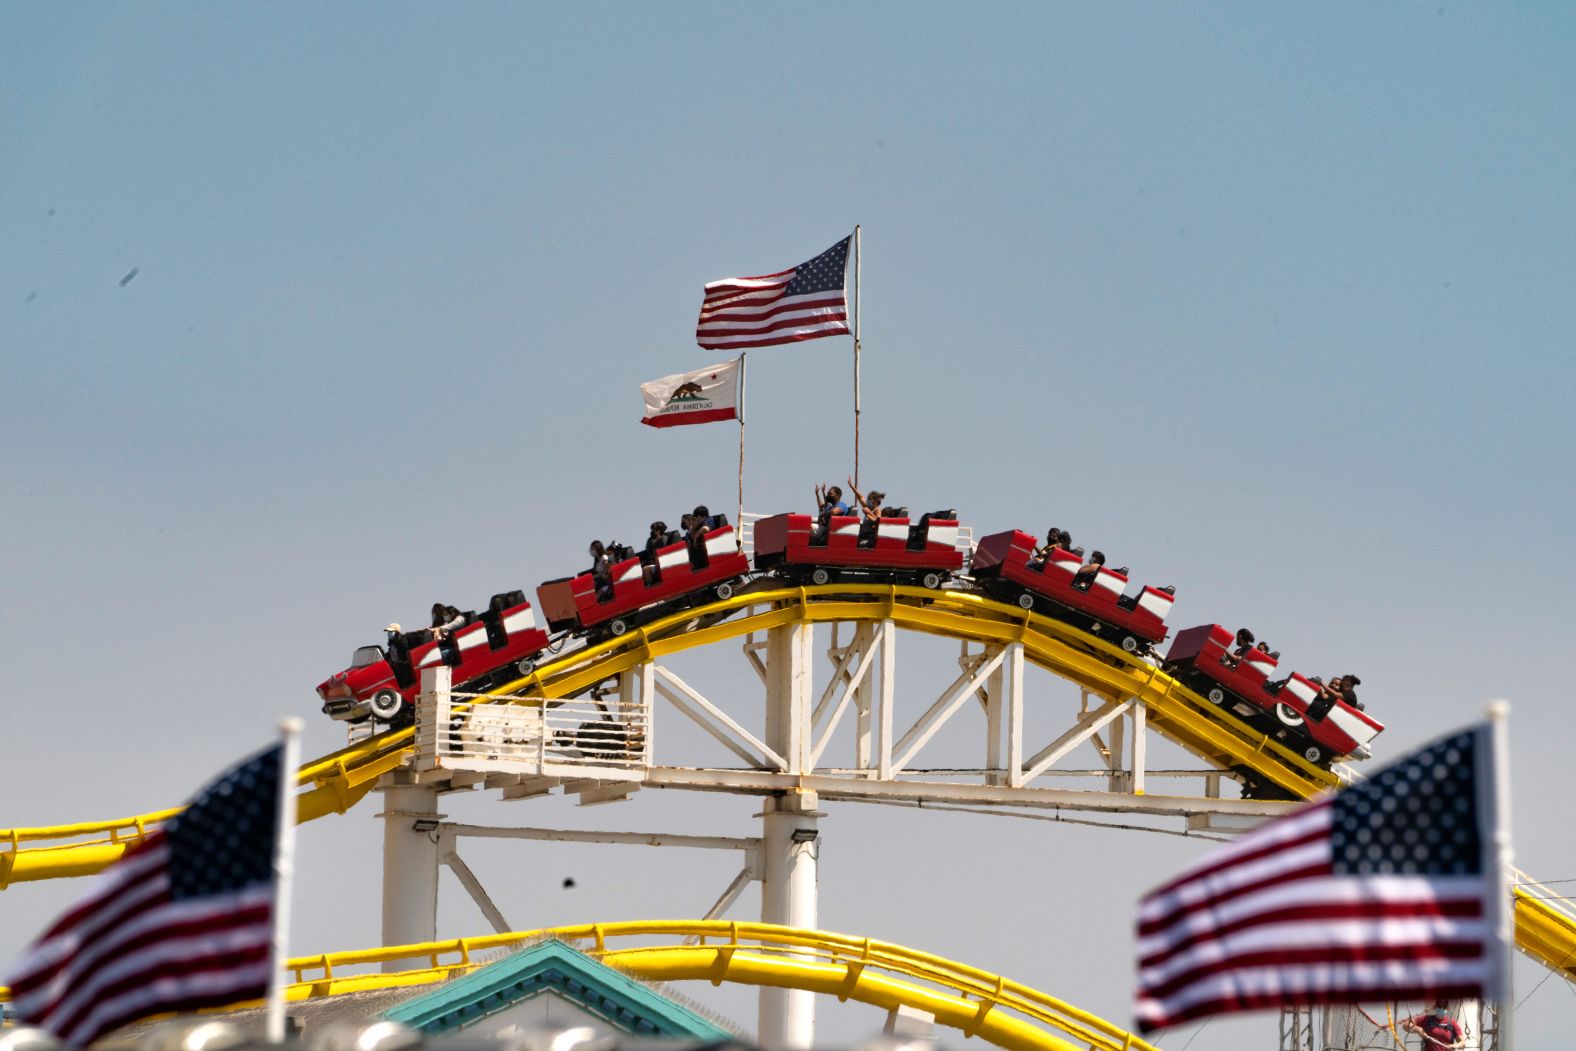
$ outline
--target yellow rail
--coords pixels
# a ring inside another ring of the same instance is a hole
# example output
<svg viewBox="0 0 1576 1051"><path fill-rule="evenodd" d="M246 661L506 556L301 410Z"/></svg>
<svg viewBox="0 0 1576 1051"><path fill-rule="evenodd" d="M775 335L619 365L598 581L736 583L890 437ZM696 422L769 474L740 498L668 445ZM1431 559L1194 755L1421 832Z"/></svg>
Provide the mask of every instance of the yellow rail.
<svg viewBox="0 0 1576 1051"><path fill-rule="evenodd" d="M909 1005L931 1013L939 1024L1011 1051L1157 1051L1152 1045L1106 1020L1010 979L903 946L840 934L765 924L722 921L639 921L572 926L294 958L285 965L294 979L286 995L294 1001L368 990L429 984L471 971L487 962L477 957L549 938L563 940L631 976L652 981L698 980L803 989L888 1009ZM385 961L413 961L410 969L384 974L377 970Z"/></svg>
<svg viewBox="0 0 1576 1051"><path fill-rule="evenodd" d="M969 592L880 585L837 584L749 592L665 618L620 638L578 649L543 664L532 674L491 692L524 703L543 703L572 695L642 662L796 622L892 620L906 629L981 643L1022 642L1027 660L1098 695L1111 698L1136 697L1146 705L1148 726L1220 769L1245 768L1301 799L1338 783L1336 776L1216 707L1157 668L1100 639L1058 621ZM0 890L15 882L86 875L101 870L175 809L115 821L41 828L0 829ZM301 767L300 821L345 811L368 792L379 776L399 765L412 747L410 729L377 735ZM1576 917L1518 893L1515 912L1518 947L1576 980ZM722 616L729 618L697 630L683 631L687 623Z"/></svg>

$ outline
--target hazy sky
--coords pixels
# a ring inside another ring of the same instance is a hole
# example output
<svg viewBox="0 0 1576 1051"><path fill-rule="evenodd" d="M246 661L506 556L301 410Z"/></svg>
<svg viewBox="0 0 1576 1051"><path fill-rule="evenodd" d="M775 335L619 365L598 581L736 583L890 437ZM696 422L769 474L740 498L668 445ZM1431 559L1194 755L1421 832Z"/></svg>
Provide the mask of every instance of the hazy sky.
<svg viewBox="0 0 1576 1051"><path fill-rule="evenodd" d="M435 598L464 606L580 568L590 537L637 539L650 518L733 504L737 432L727 425L658 433L638 426L640 381L716 361L692 341L704 281L790 267L864 224L864 477L914 508L955 505L977 532L1062 525L1147 581L1177 586L1173 625L1247 622L1305 673L1360 673L1383 759L1476 716L1489 697L1511 698L1517 858L1541 879L1576 880L1567 796L1576 699L1563 673L1572 631L1576 363L1576 21L1567 5L1382 5L432 5L5 5L0 15L0 640L7 719L0 826L86 821L168 807L300 712L312 756L344 743L311 690L390 619L416 621ZM823 821L822 926L908 944L1003 973L1127 1024L1133 901L1206 847L1171 837L841 804ZM514 845L466 852L516 925L701 914L734 875L733 858ZM850 340L830 339L750 355L748 505L759 511L804 508L813 483L850 470ZM377 944L380 807L304 827L293 944L303 953ZM445 812L477 822L757 835L759 801L647 792L615 808L449 798ZM1535 1048L1566 1034L1575 990L1523 961L1517 972L1518 1039ZM84 884L19 885L0 895L0 959L10 959ZM760 693L732 647L682 663L682 672L756 726ZM912 643L900 700L917 714L945 686L947 650ZM1271 1047L1274 1020L1212 1024L1194 1047ZM485 933L486 923L446 874L442 933ZM879 1025L876 1013L822 1005L822 1037L846 1041ZM686 990L753 1025L750 996ZM1040 675L1030 685L1065 714L1067 689Z"/></svg>

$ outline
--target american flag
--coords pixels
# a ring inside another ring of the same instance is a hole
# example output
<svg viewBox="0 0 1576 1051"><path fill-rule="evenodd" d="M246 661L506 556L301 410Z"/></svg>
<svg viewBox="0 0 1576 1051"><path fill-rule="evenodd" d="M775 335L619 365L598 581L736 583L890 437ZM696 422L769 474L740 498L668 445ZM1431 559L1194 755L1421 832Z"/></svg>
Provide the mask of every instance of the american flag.
<svg viewBox="0 0 1576 1051"><path fill-rule="evenodd" d="M792 269L768 275L720 280L706 284L696 333L699 346L708 349L742 349L782 344L850 332L844 282L851 235L816 257Z"/></svg>
<svg viewBox="0 0 1576 1051"><path fill-rule="evenodd" d="M1493 997L1502 992L1508 940L1506 865L1499 836L1498 758L1491 722L1439 740L1370 778L1265 824L1142 899L1139 904L1137 1022L1145 1032L1216 1014L1285 1006L1433 997Z"/></svg>
<svg viewBox="0 0 1576 1051"><path fill-rule="evenodd" d="M163 1012L194 1010L261 998L268 992L272 970L272 921L275 909L274 851L277 835L282 747L266 750L223 775L100 877L93 890L35 941L12 971L10 982L15 1013L21 1023L41 1027L72 1046L85 1047L99 1036L129 1022Z"/></svg>

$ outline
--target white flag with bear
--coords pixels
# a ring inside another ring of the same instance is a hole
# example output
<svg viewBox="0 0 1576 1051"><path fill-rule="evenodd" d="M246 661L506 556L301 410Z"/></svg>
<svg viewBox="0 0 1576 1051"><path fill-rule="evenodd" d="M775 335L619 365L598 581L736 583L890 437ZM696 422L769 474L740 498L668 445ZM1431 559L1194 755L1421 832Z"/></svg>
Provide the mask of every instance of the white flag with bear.
<svg viewBox="0 0 1576 1051"><path fill-rule="evenodd" d="M667 376L640 385L644 401L643 423L650 426L663 427L704 423L738 419L741 358L711 367Z"/></svg>

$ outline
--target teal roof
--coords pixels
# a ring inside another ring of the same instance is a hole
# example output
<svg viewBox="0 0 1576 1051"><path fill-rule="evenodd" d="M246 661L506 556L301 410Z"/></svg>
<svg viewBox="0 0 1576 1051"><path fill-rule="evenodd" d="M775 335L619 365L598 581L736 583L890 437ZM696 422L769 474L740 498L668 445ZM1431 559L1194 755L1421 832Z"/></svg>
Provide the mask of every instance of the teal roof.
<svg viewBox="0 0 1576 1051"><path fill-rule="evenodd" d="M712 1041L734 1039L733 1035L688 1008L669 1000L642 984L555 939L520 951L385 1012L383 1017L431 1035L455 1031L533 997L552 991L628 1034Z"/></svg>

